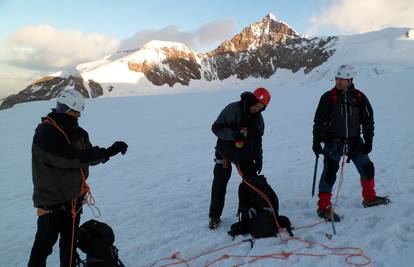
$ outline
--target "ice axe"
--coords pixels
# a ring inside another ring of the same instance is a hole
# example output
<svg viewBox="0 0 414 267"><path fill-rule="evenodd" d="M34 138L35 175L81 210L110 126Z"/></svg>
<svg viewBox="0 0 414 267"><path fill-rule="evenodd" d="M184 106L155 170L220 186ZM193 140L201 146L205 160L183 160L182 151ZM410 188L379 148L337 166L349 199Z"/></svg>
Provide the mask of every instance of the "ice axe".
<svg viewBox="0 0 414 267"><path fill-rule="evenodd" d="M318 163L319 155L316 155L315 161L314 174L313 178L312 193L312 197L314 197L315 189L316 179L317 171Z"/></svg>

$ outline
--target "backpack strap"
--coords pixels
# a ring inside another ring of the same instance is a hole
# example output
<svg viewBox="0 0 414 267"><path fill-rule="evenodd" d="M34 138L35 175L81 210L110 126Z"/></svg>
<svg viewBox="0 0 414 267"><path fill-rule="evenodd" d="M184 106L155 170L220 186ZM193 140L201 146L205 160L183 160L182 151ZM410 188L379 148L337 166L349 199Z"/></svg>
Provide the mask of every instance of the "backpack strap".
<svg viewBox="0 0 414 267"><path fill-rule="evenodd" d="M328 115L330 115L332 110L332 107L334 103L338 103L339 102L339 98L338 93L336 88L335 87L331 89L330 92L328 106Z"/></svg>
<svg viewBox="0 0 414 267"><path fill-rule="evenodd" d="M355 88L354 90L356 91L354 93L357 101L357 105L360 106L364 105L363 104L363 95L361 91Z"/></svg>
<svg viewBox="0 0 414 267"><path fill-rule="evenodd" d="M330 91L330 99L329 97L330 103L336 103L340 100L339 99L338 93L336 88L332 88Z"/></svg>
<svg viewBox="0 0 414 267"><path fill-rule="evenodd" d="M335 88L334 88L330 90L329 103L329 108L328 110L330 114L332 104L335 103L339 102L338 90ZM359 90L355 88L354 89L354 95L357 101L357 105L360 106L364 105L363 104L363 93Z"/></svg>

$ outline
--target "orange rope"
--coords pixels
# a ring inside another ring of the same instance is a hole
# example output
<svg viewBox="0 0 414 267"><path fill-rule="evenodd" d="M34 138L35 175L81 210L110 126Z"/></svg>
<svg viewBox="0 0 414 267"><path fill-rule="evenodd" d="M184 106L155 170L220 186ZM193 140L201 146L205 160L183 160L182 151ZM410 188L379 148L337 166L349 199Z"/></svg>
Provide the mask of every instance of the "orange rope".
<svg viewBox="0 0 414 267"><path fill-rule="evenodd" d="M331 250L331 253L308 253L298 252L301 248L290 251L284 251L277 253L273 253L261 255L251 255L247 256L239 255L224 254L205 264L205 267L211 266L221 261L233 258L245 259L246 261L240 264L236 264L231 266L240 266L260 260L265 259L287 260L291 255L300 256L317 257L338 256L344 257L346 263L356 266L365 266L371 264L371 259L365 255L363 250L355 247L332 247L312 241L303 239L297 237L293 237L288 240L295 240L300 242L309 244L311 247L317 245L324 249ZM242 241L234 244L225 246L205 252L188 259L178 258L179 252L174 253L172 256L160 259L151 265L152 267L157 265L160 262L165 260L176 261L171 263L163 265L160 265L160 267L174 266L184 264L190 267L190 262L203 256L215 253L219 251L240 245L246 241ZM366 260L365 262L357 263L352 262L351 258L359 257Z"/></svg>
<svg viewBox="0 0 414 267"><path fill-rule="evenodd" d="M75 233L75 227L77 214L81 211L83 203L85 203L89 206L95 205L95 201L91 193L90 188L86 181L86 177L82 168L79 169L82 180L80 191L80 196L83 196L84 200L79 206L77 210L77 200L76 198L71 201L72 228L71 239L70 259L69 263L69 267L72 267L73 259L74 255ZM64 130L54 121L51 117L47 116L43 123L48 123L55 127L59 131L63 134L68 143L71 144L71 142Z"/></svg>
<svg viewBox="0 0 414 267"><path fill-rule="evenodd" d="M272 216L274 220L276 228L276 232L279 233L279 236L282 241L287 241L283 239L281 234L280 233L281 228L276 216L276 213L272 204L270 200L266 194L248 182L244 179L243 178L243 174L238 164L236 164L236 167L238 172L242 179L242 181L257 193L264 199L271 209L272 211Z"/></svg>
<svg viewBox="0 0 414 267"><path fill-rule="evenodd" d="M180 253L181 252L176 252L169 257L167 258L163 258L158 260L150 266L154 266L161 261L166 260L174 260L178 259L181 261L173 263L172 263L165 265L160 265L163 267L178 265L184 263L188 266L190 266L189 263L190 262L199 258L219 251L225 249L232 247L234 247L243 243L245 242L243 241L241 241L236 243L225 246L205 252L186 260L178 258L178 256Z"/></svg>
<svg viewBox="0 0 414 267"><path fill-rule="evenodd" d="M265 259L280 259L287 260L291 255L302 256L315 257L340 256L344 257L345 262L351 265L358 266L365 266L370 264L371 260L368 256L364 255L364 251L362 249L354 247L331 247L324 244L298 237L290 237L286 240L283 239L280 232L278 232L281 240L287 242L294 240L304 244L306 249L316 246L332 251L329 253L308 253L298 252L301 248L290 251L283 251L279 253L274 253L262 255L252 255L248 256L223 254L223 255L204 265L206 267L210 266L224 260L231 258L247 259L244 263L233 265L233 267L240 266L260 260ZM160 265L163 267L185 264L186 266L190 266L190 262L203 256L205 256L228 248L237 246L245 242L246 240L234 244L221 247L200 254L188 259L178 258L177 256L181 252L176 252L170 257L160 259L150 266L154 266L161 261L168 260L176 261L166 265ZM273 215L276 225L278 231L281 228L277 221L274 209L268 197L261 191L242 178L243 182L244 182L262 197L273 210ZM338 186L338 191L336 196L335 207L339 196L339 192L343 184L343 169L345 158L345 156L342 161L342 165L340 182ZM326 219L313 224L295 227L295 230L310 228L326 222ZM352 259L357 257L365 259L365 262L359 263L352 262ZM243 174L237 164L236 166L240 176L243 177ZM250 239L253 243L254 239Z"/></svg>
<svg viewBox="0 0 414 267"><path fill-rule="evenodd" d="M272 211L272 216L274 220L276 228L276 232L279 233L282 228L280 226L277 220L275 211L273 206L271 202L267 196L261 191L257 188L253 186L253 185L249 183L244 179L242 177L242 181L248 185L250 187L264 199L271 209ZM279 236L283 242L284 241L285 241L282 237L280 233Z"/></svg>

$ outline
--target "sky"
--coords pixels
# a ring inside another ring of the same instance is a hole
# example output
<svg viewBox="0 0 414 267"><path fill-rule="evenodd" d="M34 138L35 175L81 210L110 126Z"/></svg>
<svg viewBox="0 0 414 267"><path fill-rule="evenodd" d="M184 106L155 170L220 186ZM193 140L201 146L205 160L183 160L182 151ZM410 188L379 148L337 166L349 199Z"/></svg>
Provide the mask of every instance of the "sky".
<svg viewBox="0 0 414 267"><path fill-rule="evenodd" d="M248 25L260 20L270 12L298 32L308 36L321 35L333 35L361 33L389 27L414 27L414 1L410 0L289 0L224 0L197 1L191 0L169 1L165 0L137 1L127 0L109 1L90 0L80 1L68 1L0 0L0 97L20 90L42 75L73 67L81 63L99 59L116 51L140 48L142 44L153 39L184 42L197 52L205 52L213 49L224 40L232 37Z"/></svg>

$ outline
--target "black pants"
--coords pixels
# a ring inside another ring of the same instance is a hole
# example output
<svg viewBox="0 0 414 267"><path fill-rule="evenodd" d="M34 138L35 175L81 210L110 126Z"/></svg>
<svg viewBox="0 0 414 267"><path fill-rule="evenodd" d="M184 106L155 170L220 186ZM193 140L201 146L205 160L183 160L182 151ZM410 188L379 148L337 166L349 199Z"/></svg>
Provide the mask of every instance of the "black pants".
<svg viewBox="0 0 414 267"><path fill-rule="evenodd" d="M211 195L211 199L209 215L210 218L220 218L224 207L226 188L231 175L232 169L230 161L227 168L223 168L223 163L217 162L223 160L222 156L216 152L215 155L216 159L216 164L215 164L213 173L214 177L212 185Z"/></svg>
<svg viewBox="0 0 414 267"><path fill-rule="evenodd" d="M59 246L60 250L60 267L69 267L70 263L70 258L72 238L72 216L70 210L61 211L58 211L38 217L37 224L37 230L34 243L32 248L28 267L35 267L46 266L46 258L52 253L53 247L57 240L60 234ZM76 250L77 232L80 220L80 214L79 212L75 220L75 230L73 254L71 267L75 266L76 260Z"/></svg>

